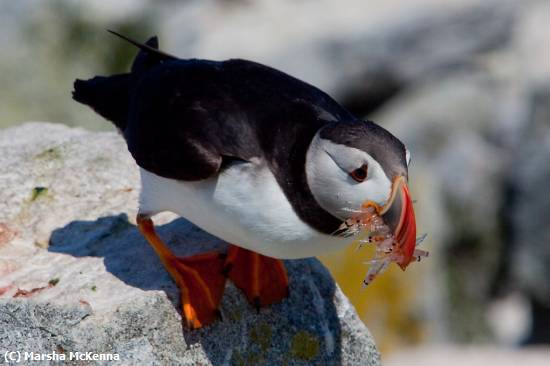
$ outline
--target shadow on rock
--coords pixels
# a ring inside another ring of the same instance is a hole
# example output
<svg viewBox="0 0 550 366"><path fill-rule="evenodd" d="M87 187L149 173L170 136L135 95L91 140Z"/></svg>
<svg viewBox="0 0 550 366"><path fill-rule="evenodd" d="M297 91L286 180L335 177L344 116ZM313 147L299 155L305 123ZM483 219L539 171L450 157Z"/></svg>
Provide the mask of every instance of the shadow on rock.
<svg viewBox="0 0 550 366"><path fill-rule="evenodd" d="M221 307L224 320L197 331L182 330L186 345L200 344L212 364L230 363L235 364L342 364L342 352L354 352L358 358L366 356L352 349L360 346L362 352L367 352L365 344L361 346L361 332L355 330L353 325L346 324L347 346L342 347L342 317L352 317L346 321L353 323L357 317L353 314L348 314L350 306L340 292L336 294L336 285L326 268L316 259L286 261L290 284L290 297L281 303L262 309L259 314L247 303L242 293L232 285L227 285ZM166 272L156 254L125 214L103 217L95 221L74 221L52 233L48 251L69 254L76 257L103 257L106 270L129 286L145 290L163 290L179 313L179 291ZM158 233L177 255L183 256L211 250L225 250L226 244L196 227L182 218L156 228Z"/></svg>

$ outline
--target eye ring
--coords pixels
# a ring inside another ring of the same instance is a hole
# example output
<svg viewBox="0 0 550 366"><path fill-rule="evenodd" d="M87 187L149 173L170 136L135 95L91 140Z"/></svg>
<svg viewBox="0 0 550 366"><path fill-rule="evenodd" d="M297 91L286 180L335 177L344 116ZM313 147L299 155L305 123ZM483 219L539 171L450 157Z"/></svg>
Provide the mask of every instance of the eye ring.
<svg viewBox="0 0 550 366"><path fill-rule="evenodd" d="M368 173L368 168L366 164L365 164L358 168L356 169L349 173L349 174L355 181L359 182L359 183L364 181L367 177Z"/></svg>

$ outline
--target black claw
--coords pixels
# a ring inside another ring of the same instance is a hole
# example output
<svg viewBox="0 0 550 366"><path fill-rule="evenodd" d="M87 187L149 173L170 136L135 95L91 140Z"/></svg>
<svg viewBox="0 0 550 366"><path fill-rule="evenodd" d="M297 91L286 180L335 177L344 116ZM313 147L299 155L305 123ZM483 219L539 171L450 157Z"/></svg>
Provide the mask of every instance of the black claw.
<svg viewBox="0 0 550 366"><path fill-rule="evenodd" d="M215 310L217 316L219 320L220 321L224 321L224 319L220 310L218 309Z"/></svg>
<svg viewBox="0 0 550 366"><path fill-rule="evenodd" d="M223 271L224 276L226 276L227 277L229 273L233 268L233 263L229 263L224 266Z"/></svg>
<svg viewBox="0 0 550 366"><path fill-rule="evenodd" d="M258 296L253 299L253 302L256 309L258 315L260 312L261 304L260 297Z"/></svg>
<svg viewBox="0 0 550 366"><path fill-rule="evenodd" d="M194 329L193 325L191 321L187 319L185 319L185 323L188 329L192 330Z"/></svg>

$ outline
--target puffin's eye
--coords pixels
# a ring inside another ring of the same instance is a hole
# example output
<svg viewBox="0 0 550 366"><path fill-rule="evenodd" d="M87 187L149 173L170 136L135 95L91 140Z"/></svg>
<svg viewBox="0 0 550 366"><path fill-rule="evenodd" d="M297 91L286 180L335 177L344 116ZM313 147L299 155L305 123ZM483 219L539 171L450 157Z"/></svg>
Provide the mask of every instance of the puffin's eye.
<svg viewBox="0 0 550 366"><path fill-rule="evenodd" d="M352 171L353 172L349 173L352 178L356 181L359 182L363 182L367 177L367 166L366 164L361 167Z"/></svg>

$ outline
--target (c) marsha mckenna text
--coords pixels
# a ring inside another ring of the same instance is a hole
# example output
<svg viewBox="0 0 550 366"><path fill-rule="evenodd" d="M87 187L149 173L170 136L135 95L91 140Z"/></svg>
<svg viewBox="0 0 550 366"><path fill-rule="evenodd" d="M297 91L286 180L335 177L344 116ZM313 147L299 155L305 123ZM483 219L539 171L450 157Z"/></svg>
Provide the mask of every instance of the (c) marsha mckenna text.
<svg viewBox="0 0 550 366"><path fill-rule="evenodd" d="M19 362L20 361L64 361L68 360L81 361L120 361L120 355L116 353L107 353L85 352L69 352L61 353L54 351L49 353L29 352L22 352L14 351L12 352L7 352L5 356L11 361Z"/></svg>

